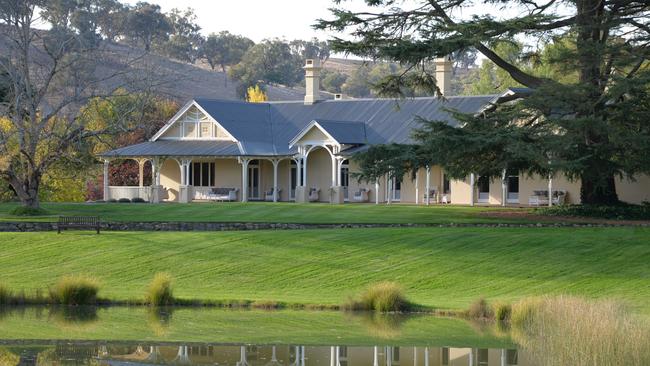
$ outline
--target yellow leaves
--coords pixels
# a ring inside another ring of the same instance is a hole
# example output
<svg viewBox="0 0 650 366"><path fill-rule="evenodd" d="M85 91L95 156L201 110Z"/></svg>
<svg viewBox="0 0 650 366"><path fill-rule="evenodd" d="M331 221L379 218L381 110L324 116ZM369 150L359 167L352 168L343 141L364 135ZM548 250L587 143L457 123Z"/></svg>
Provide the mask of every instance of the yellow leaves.
<svg viewBox="0 0 650 366"><path fill-rule="evenodd" d="M250 86L247 90L246 102L247 101L253 103L257 103L264 102L268 100L268 98L266 94L259 86L260 85L255 85L254 87Z"/></svg>
<svg viewBox="0 0 650 366"><path fill-rule="evenodd" d="M0 132L7 134L7 133L11 132L14 128L12 121L5 117L0 117Z"/></svg>

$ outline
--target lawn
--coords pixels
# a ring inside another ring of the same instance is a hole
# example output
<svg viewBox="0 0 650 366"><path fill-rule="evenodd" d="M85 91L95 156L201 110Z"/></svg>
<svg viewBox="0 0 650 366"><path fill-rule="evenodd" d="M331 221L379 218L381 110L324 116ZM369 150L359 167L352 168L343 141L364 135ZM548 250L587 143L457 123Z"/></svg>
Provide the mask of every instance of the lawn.
<svg viewBox="0 0 650 366"><path fill-rule="evenodd" d="M569 293L594 298L614 298L623 300L645 313L650 313L650 228L405 228L231 232L109 232L96 235L81 232L51 233L0 233L0 269L0 281L15 290L33 291L46 288L62 275L82 273L96 276L102 283L100 296L121 300L142 298L144 289L156 271L171 272L176 280L176 295L182 298L221 300L267 300L307 304L338 304L368 284L383 280L393 280L403 285L412 301L428 306L452 309L466 308L471 302L482 296L510 301L533 295Z"/></svg>
<svg viewBox="0 0 650 366"><path fill-rule="evenodd" d="M96 215L107 221L145 221L246 222L307 223L438 223L503 222L502 218L493 218L480 215L482 213L501 209L484 207L393 205L356 204L334 205L323 203L300 204L292 203L251 202L245 203L137 204L111 203L106 204L84 203L47 203L42 205L51 215L40 217L16 217L8 213L18 205L14 203L0 204L0 221L55 221L58 215Z"/></svg>

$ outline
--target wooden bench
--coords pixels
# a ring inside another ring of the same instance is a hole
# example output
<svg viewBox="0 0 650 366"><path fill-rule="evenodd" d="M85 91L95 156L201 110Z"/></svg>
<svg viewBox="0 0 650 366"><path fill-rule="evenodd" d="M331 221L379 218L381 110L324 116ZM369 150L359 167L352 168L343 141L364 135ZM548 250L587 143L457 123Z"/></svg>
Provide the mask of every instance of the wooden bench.
<svg viewBox="0 0 650 366"><path fill-rule="evenodd" d="M100 234L100 218L96 216L59 216L57 228L58 233L60 234L62 229L91 229L96 230L97 234Z"/></svg>

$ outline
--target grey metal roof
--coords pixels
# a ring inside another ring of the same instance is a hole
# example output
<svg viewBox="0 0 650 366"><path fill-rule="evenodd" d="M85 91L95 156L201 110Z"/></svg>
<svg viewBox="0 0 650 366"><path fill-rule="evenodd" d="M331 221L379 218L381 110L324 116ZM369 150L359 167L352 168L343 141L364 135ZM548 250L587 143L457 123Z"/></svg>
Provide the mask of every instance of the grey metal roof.
<svg viewBox="0 0 650 366"><path fill-rule="evenodd" d="M241 151L235 143L220 141L154 141L121 148L104 154L103 156L135 156L146 155L213 156L247 155L268 156L278 155L285 156L295 152L296 148L289 149L289 142L311 122L316 121L332 135L339 143L352 145L394 143L412 143L411 132L420 125L417 116L427 120L443 121L453 126L458 123L447 110L455 110L465 113L479 113L498 99L497 94L484 96L456 96L443 99L431 97L398 100L394 99L361 99L327 100L306 106L302 101L254 103L196 98L195 102L239 141Z"/></svg>
<svg viewBox="0 0 650 366"><path fill-rule="evenodd" d="M366 136L365 123L361 122L339 121L317 119L316 122L322 127L337 141L341 144L365 144L367 141Z"/></svg>
<svg viewBox="0 0 650 366"><path fill-rule="evenodd" d="M180 141L168 140L160 140L156 141L149 141L116 149L102 154L103 157L135 157L158 156L235 156L242 155L237 143L229 141L194 141L184 140Z"/></svg>

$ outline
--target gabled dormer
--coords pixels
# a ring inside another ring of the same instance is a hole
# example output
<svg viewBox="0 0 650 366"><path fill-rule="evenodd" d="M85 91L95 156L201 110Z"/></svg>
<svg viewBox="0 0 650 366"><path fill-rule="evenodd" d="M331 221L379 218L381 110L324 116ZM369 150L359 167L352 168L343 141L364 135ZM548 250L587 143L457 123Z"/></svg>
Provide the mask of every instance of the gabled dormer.
<svg viewBox="0 0 650 366"><path fill-rule="evenodd" d="M209 114L195 101L192 101L187 104L152 137L151 141L162 140L207 140L230 141L237 142L233 135L226 130L222 125Z"/></svg>

